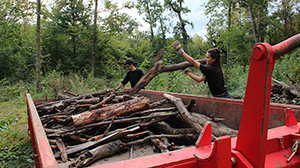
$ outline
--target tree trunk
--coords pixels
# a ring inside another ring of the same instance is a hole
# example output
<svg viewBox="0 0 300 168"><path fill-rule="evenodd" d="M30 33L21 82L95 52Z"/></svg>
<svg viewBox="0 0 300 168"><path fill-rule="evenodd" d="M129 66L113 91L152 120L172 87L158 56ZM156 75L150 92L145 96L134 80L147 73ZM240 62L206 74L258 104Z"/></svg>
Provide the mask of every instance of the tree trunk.
<svg viewBox="0 0 300 168"><path fill-rule="evenodd" d="M93 37L92 52L92 66L91 64L92 77L94 77L95 65L95 46L97 39L97 31L96 33L97 27L97 12L98 0L95 0L95 5L94 18L94 22Z"/></svg>
<svg viewBox="0 0 300 168"><path fill-rule="evenodd" d="M41 67L40 62L41 61L40 54L40 16L41 4L41 0L37 0L37 18L36 35L36 73L37 87L37 91L40 92L41 92L41 78L40 65Z"/></svg>
<svg viewBox="0 0 300 168"><path fill-rule="evenodd" d="M255 43L258 43L258 39L257 34L255 21L252 10L250 5L249 4L248 8L251 20L253 32L255 39Z"/></svg>

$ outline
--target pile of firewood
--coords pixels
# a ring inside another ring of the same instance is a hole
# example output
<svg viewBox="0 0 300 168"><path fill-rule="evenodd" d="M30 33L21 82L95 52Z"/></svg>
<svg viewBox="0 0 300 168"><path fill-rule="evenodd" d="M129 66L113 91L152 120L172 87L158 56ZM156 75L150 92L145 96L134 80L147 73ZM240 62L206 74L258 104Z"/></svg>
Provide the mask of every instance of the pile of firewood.
<svg viewBox="0 0 300 168"><path fill-rule="evenodd" d="M124 152L134 145L145 143L151 143L158 152L165 152L182 148L183 145L194 145L198 137L202 130L202 126L208 121L212 122L213 132L212 138L227 135L234 137L237 135L237 131L226 127L221 124L211 121L211 119L203 115L190 112L192 107L194 107L194 100L185 106L179 97L177 98L168 94L164 94L165 99L155 102L150 102L148 98L136 95L132 96L125 92L117 92L110 90L106 90L100 92L90 93L79 96L75 95L71 97L64 95L59 95L61 100L40 104L36 104L37 109L48 139L56 159L63 161L61 162L71 161L69 167L82 167L87 166L100 159L111 156L117 153Z"/></svg>
<svg viewBox="0 0 300 168"><path fill-rule="evenodd" d="M288 84L286 83L272 78L273 83L271 87L271 101L275 103L295 104L298 105L300 104L300 84L290 79L288 75L286 75L289 80L292 83Z"/></svg>

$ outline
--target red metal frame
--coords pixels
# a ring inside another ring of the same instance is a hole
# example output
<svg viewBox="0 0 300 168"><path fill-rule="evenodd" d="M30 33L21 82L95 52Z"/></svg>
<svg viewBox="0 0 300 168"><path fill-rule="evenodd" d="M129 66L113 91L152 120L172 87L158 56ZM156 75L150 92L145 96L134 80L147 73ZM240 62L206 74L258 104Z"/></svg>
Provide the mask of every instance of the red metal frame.
<svg viewBox="0 0 300 168"><path fill-rule="evenodd" d="M26 94L27 102L28 122L28 128L30 131L31 140L33 148L35 163L36 161L36 167L39 168L47 167L48 168L57 168L59 167L55 159L47 138L45 134L44 129L41 123L41 121L36 110L34 103L29 93Z"/></svg>
<svg viewBox="0 0 300 168"><path fill-rule="evenodd" d="M292 106L284 105L280 107L270 103L271 78L276 58L300 46L300 34L272 47L266 43L254 45L251 61L245 97L244 101L214 98L209 98L198 96L176 94L172 94L183 99L184 103L191 99L196 99L197 109L202 113L200 109L207 107L203 101L210 102L209 105L218 106L219 111L224 109L224 117L221 113L214 112L214 108L208 109L216 116L220 116L226 118L226 114L235 113L235 110L243 109L237 138L231 138L227 136L216 138L214 143L210 143L211 135L211 127L210 122L206 124L196 143L195 147L139 158L102 165L94 166L95 168L114 167L174 167L178 168L201 167L231 167L240 168L263 167L289 167L293 168L300 167L300 158L299 151L288 163L286 155L291 155L292 151L292 147L295 140L300 140L299 129L299 124L296 120L299 116L299 106ZM28 121L32 139L32 144L36 155L35 159L38 167L58 167L53 155L31 97L27 93L28 113L29 117ZM285 125L280 127L269 129L269 117L278 119L286 117ZM142 90L138 93L142 95L152 94L151 98L155 99L162 96L163 92L155 92ZM230 122L238 122L239 116ZM208 113L208 111L204 111L203 114ZM297 114L295 117L293 113Z"/></svg>

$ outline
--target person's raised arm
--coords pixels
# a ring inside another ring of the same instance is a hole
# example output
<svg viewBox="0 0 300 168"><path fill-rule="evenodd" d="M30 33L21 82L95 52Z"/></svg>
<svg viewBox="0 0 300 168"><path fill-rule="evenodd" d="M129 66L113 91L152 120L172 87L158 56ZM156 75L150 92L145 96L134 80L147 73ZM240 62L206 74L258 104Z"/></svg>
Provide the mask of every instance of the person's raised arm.
<svg viewBox="0 0 300 168"><path fill-rule="evenodd" d="M182 55L186 60L197 68L200 69L200 63L198 62L186 53L183 49L179 41L176 41L172 43L172 45L176 51L178 55Z"/></svg>

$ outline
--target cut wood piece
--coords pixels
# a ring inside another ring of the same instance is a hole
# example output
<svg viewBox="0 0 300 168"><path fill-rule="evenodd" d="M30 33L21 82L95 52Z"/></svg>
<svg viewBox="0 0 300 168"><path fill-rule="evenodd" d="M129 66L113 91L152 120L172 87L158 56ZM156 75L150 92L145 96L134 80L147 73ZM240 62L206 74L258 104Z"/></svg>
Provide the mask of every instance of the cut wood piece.
<svg viewBox="0 0 300 168"><path fill-rule="evenodd" d="M84 94L80 96L74 97L68 99L62 100L51 102L41 104L36 106L37 111L42 114L49 113L56 109L62 110L63 109L71 103L77 101L75 100L80 100L89 97L95 97L106 94L111 92L115 92L112 90L104 90L104 91L89 93Z"/></svg>
<svg viewBox="0 0 300 168"><path fill-rule="evenodd" d="M161 59L163 56L163 49L161 49L157 54L154 60L152 65L149 69L142 77L131 91L129 95L132 96L137 93L140 89L145 87L151 80L161 73L165 72L169 72L187 68L188 67L192 67L193 65L186 61L178 64L172 65L164 65L162 60ZM199 62L203 64L206 64L206 60L204 59L200 59L195 61Z"/></svg>
<svg viewBox="0 0 300 168"><path fill-rule="evenodd" d="M181 138L185 136L186 135L170 135L162 134L160 135L152 135L145 137L145 138L134 141L133 141L126 143L126 146L137 145L137 144L146 143L151 139L160 138Z"/></svg>
<svg viewBox="0 0 300 168"><path fill-rule="evenodd" d="M173 96L166 93L164 93L163 96L167 98L176 106L182 117L181 119L193 128L194 128L197 133L200 134L203 127L196 121L194 119L186 108L181 99Z"/></svg>
<svg viewBox="0 0 300 168"><path fill-rule="evenodd" d="M192 113L192 117L193 117L201 124L205 125L206 122L210 122L212 127L212 134L218 137L225 136L236 137L238 132L237 130L234 130L220 123L218 123L211 121L211 119L204 115L197 113Z"/></svg>
<svg viewBox="0 0 300 168"><path fill-rule="evenodd" d="M123 152L121 151L127 150L126 146L125 145L122 141L118 140L115 140L115 141L102 145L91 150L81 155L72 163L68 166L74 166L79 168L88 166L94 162L100 159L108 157L113 155L116 153Z"/></svg>
<svg viewBox="0 0 300 168"><path fill-rule="evenodd" d="M164 121L160 121L162 122L159 122L154 125L153 126L155 130L155 132L166 134L196 134L197 132L192 128L176 128L178 129L173 128L168 124Z"/></svg>
<svg viewBox="0 0 300 168"><path fill-rule="evenodd" d="M63 163L67 162L68 158L67 154L66 153L65 145L64 144L60 138L56 138L56 144L59 149L61 153L61 158Z"/></svg>
<svg viewBox="0 0 300 168"><path fill-rule="evenodd" d="M104 126L105 127L111 123L111 121L101 121L103 122L95 123L94 123L78 127L68 130L61 130L55 131L46 129L52 134L48 134L47 137L66 137L68 136L77 134L88 131L96 127ZM154 113L154 114L149 116L135 117L123 119L115 120L114 121L115 124L126 123L138 121L138 120L142 120L154 118L158 117L163 118L168 118L172 116L175 116L179 114L179 112L170 113L166 113L160 112L162 113Z"/></svg>
<svg viewBox="0 0 300 168"><path fill-rule="evenodd" d="M71 98L72 97L62 94L58 93L57 97L56 95L56 100L62 100Z"/></svg>
<svg viewBox="0 0 300 168"><path fill-rule="evenodd" d="M78 95L74 94L69 91L65 90L64 93L67 93L71 95L76 97L80 95Z"/></svg>
<svg viewBox="0 0 300 168"><path fill-rule="evenodd" d="M132 113L136 111L143 110L149 108L150 102L151 101L147 98L143 97L138 97L140 98L135 98L131 100L125 102L114 104L109 106L94 110L85 112L77 115L72 115L73 124L76 126L85 125L91 123L100 121L108 118L114 116L127 115Z"/></svg>
<svg viewBox="0 0 300 168"><path fill-rule="evenodd" d="M101 99L99 98L92 98L88 99L76 100L76 104L95 104L99 102L100 102Z"/></svg>
<svg viewBox="0 0 300 168"><path fill-rule="evenodd" d="M137 126L138 127L131 128L133 129L119 131L107 136L96 141L89 141L85 143L79 144L80 145L69 146L66 150L66 154L68 155L73 154L77 152L82 151L89 148L100 144L107 143L113 141L117 139L119 139L125 136L129 133L133 132L141 128ZM55 158L58 158L61 154L61 152L57 152L56 154L55 152Z"/></svg>
<svg viewBox="0 0 300 168"><path fill-rule="evenodd" d="M114 92L111 92L111 93L108 97L103 99L101 102L89 107L90 111L91 110L102 107L102 105L109 101L115 97L115 94L111 94Z"/></svg>

